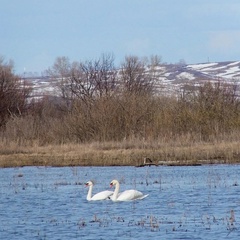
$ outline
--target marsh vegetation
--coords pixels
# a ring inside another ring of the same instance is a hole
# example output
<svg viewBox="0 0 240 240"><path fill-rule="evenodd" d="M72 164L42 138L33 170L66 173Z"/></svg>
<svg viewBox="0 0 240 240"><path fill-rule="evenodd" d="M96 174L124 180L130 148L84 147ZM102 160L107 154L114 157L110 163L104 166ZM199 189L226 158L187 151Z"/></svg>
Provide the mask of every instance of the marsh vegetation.
<svg viewBox="0 0 240 240"><path fill-rule="evenodd" d="M240 102L237 85L227 83L220 80L198 84L189 83L175 95L167 95L156 91L156 84L162 84L157 79L156 70L161 64L160 58L156 56L148 59L141 59L135 56L127 56L117 71L114 65L114 58L110 55L104 55L97 60L81 62L70 62L67 57L57 58L53 66L49 68L48 73L57 83L55 87L56 95L39 99L33 98L30 85L14 74L12 63L0 60L0 166L50 165L54 166L91 165L99 166L114 165L138 165L146 156L157 162L176 164L196 164L205 161L209 163L238 163L240 159L239 145L240 139Z"/></svg>

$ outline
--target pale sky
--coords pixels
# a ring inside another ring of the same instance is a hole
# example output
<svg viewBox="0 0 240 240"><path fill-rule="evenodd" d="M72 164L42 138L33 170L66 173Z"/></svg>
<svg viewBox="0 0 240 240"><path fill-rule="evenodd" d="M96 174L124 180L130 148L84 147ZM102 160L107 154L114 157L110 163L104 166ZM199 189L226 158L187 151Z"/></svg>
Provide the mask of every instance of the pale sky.
<svg viewBox="0 0 240 240"><path fill-rule="evenodd" d="M14 60L16 74L22 74L24 70L39 73L52 66L56 58L60 56L66 56L72 61L96 60L103 54L114 54L116 65L123 61L125 56L134 55L141 57L155 55L161 56L163 62L176 63L183 58L187 64L195 63L233 61L240 60L240 0L0 0L0 55L6 60Z"/></svg>

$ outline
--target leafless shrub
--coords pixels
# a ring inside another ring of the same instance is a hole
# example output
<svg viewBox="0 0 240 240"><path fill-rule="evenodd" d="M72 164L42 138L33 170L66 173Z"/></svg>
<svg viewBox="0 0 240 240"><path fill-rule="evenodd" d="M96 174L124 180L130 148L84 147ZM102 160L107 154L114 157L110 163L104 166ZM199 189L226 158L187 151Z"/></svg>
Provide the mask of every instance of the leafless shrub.
<svg viewBox="0 0 240 240"><path fill-rule="evenodd" d="M27 99L31 91L30 87L29 87L22 82L20 78L14 74L13 69L13 64L11 61L7 63L3 61L5 60L4 59L0 57L0 127L4 126L10 117L12 117L19 116L24 114L27 108Z"/></svg>
<svg viewBox="0 0 240 240"><path fill-rule="evenodd" d="M192 89L180 97L177 106L176 111L176 120L177 132L185 132L200 133L203 140L208 140L211 138L223 133L228 133L234 130L239 128L240 111L240 101L236 93L236 85L232 84L227 84L219 81L215 83L207 82L199 86L198 89Z"/></svg>
<svg viewBox="0 0 240 240"><path fill-rule="evenodd" d="M121 67L120 74L115 70L113 55L103 55L99 60L91 61L70 63L68 59L64 57L57 59L54 65L49 71L52 77L61 80L58 87L61 93L55 98L46 97L39 101L28 102L26 110L25 99L27 93L22 90L18 93L18 78L12 74L11 67L2 63L3 67L1 84L6 88L0 88L1 123L5 123L5 129L0 132L1 139L17 142L22 145L39 143L39 145L102 142L120 142L124 149L130 149L137 144L139 149L162 148L162 142L168 143L171 148L178 142L181 147L186 147L192 144L206 142L237 141L239 140L240 120L240 103L236 93L236 85L227 85L221 82L200 84L197 88L188 87L178 96L171 96L157 95L153 92L155 73L155 69L159 64L160 60L156 57L149 60L132 57L127 57ZM171 154L166 150L161 156L167 158L193 156L194 153L185 151L181 154L176 154L173 149ZM2 89L7 89L12 94L6 95ZM15 89L17 93L13 92L9 89ZM158 144L161 139L161 145Z"/></svg>

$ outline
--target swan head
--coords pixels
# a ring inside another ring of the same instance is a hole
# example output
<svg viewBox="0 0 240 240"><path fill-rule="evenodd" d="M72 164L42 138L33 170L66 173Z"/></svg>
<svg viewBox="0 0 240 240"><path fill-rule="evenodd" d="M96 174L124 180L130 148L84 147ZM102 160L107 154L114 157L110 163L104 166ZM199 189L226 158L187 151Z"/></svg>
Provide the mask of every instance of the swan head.
<svg viewBox="0 0 240 240"><path fill-rule="evenodd" d="M85 185L86 187L93 186L94 182L93 184L93 181L89 181L85 183Z"/></svg>
<svg viewBox="0 0 240 240"><path fill-rule="evenodd" d="M110 184L110 187L112 187L119 183L117 180L112 180Z"/></svg>

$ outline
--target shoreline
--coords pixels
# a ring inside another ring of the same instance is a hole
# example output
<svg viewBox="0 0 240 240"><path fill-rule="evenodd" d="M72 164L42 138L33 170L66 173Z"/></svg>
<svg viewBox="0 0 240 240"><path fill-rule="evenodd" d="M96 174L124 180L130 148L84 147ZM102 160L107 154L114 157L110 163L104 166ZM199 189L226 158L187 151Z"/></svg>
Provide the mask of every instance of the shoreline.
<svg viewBox="0 0 240 240"><path fill-rule="evenodd" d="M234 161L229 161L222 159L197 160L173 160L159 161L158 163L148 164L141 163L134 161L130 164L119 163L119 161L116 163L105 162L104 164L90 162L89 164L85 158L85 162L79 159L66 159L65 158L63 162L56 159L56 157L52 157L50 158L46 156L42 157L23 156L19 158L19 156L17 161L12 154L12 156L4 157L4 161L2 155L0 155L0 168L7 168L30 167L86 167L115 167L127 166L138 167L149 167L172 166L195 166L214 165L218 164L235 165L240 164L239 158ZM23 157L24 159L22 162L21 159Z"/></svg>
<svg viewBox="0 0 240 240"><path fill-rule="evenodd" d="M214 143L210 144L202 143L182 145L176 144L159 144L139 147L139 146L123 144L115 143L102 143L80 144L51 145L45 146L2 146L0 150L0 168L31 166L50 166L54 167L77 166L132 166L141 167L154 165L159 166L163 165L170 166L196 166L210 164L240 164L240 155L239 142L235 141L231 142Z"/></svg>

